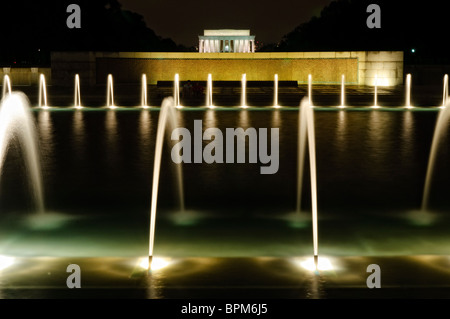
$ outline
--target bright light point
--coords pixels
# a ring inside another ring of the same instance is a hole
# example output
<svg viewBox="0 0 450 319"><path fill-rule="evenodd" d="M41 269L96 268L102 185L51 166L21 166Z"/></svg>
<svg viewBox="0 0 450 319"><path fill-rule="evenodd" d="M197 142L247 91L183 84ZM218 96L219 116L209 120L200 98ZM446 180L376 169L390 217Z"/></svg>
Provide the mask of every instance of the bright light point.
<svg viewBox="0 0 450 319"><path fill-rule="evenodd" d="M376 109L380 108L380 106L376 105L372 106L371 107L371 108Z"/></svg>
<svg viewBox="0 0 450 319"><path fill-rule="evenodd" d="M213 109L216 107L213 105L209 105L208 107L209 109Z"/></svg>
<svg viewBox="0 0 450 319"><path fill-rule="evenodd" d="M82 109L83 107L79 105L74 107L77 109Z"/></svg>
<svg viewBox="0 0 450 319"><path fill-rule="evenodd" d="M159 257L153 257L151 263L151 267L149 268L153 271L159 270L164 268L168 266L172 263L170 259L169 258ZM147 270L148 268L148 257L147 259Z"/></svg>
<svg viewBox="0 0 450 319"><path fill-rule="evenodd" d="M279 105L274 105L274 108L278 109L282 107Z"/></svg>
<svg viewBox="0 0 450 319"><path fill-rule="evenodd" d="M149 258L147 257L142 258L139 262L139 267L143 269L149 269Z"/></svg>
<svg viewBox="0 0 450 319"><path fill-rule="evenodd" d="M406 109L412 109L415 107L411 106L405 106Z"/></svg>
<svg viewBox="0 0 450 319"><path fill-rule="evenodd" d="M343 105L339 105L341 106L339 106L337 107L342 109L347 107Z"/></svg>
<svg viewBox="0 0 450 319"><path fill-rule="evenodd" d="M243 105L240 107L245 109L249 107L246 105Z"/></svg>
<svg viewBox="0 0 450 319"><path fill-rule="evenodd" d="M323 271L329 271L334 269L333 266L328 258L324 257L318 257L318 261L317 268L315 263L314 258L309 258L305 260L298 262L299 265L303 268L309 271L314 271L318 270Z"/></svg>
<svg viewBox="0 0 450 319"><path fill-rule="evenodd" d="M107 107L110 109L115 109L118 107L114 105L112 105Z"/></svg>
<svg viewBox="0 0 450 319"><path fill-rule="evenodd" d="M176 108L178 109L182 109L184 107L180 105L177 105Z"/></svg>
<svg viewBox="0 0 450 319"><path fill-rule="evenodd" d="M143 105L142 108L144 109L148 109L150 107L146 105Z"/></svg>
<svg viewBox="0 0 450 319"><path fill-rule="evenodd" d="M7 268L7 267L11 266L14 262L14 257L6 256L5 256L0 255L0 271Z"/></svg>
<svg viewBox="0 0 450 319"><path fill-rule="evenodd" d="M41 106L41 109L48 109L51 107L47 106Z"/></svg>
<svg viewBox="0 0 450 319"><path fill-rule="evenodd" d="M415 49L414 48L410 50L412 51L410 52L415 53Z"/></svg>

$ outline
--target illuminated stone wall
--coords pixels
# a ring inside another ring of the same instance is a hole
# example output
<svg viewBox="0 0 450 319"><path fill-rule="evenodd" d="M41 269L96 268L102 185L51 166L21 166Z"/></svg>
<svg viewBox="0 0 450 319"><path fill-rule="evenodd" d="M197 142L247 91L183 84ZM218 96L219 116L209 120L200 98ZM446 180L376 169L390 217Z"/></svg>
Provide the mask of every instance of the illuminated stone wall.
<svg viewBox="0 0 450 319"><path fill-rule="evenodd" d="M17 85L38 85L39 79L40 74L44 74L47 84L51 84L51 68L9 68L5 67L0 69L0 77L2 82L4 75L8 75L10 77L12 86Z"/></svg>
<svg viewBox="0 0 450 319"><path fill-rule="evenodd" d="M210 72L214 81L240 81L242 74L246 72L248 81L272 81L276 73L279 77L279 81L296 81L300 83L307 83L308 74L312 74L313 82L317 84L339 84L343 73L347 84L374 85L375 74L378 74L379 84L392 86L403 83L403 52L378 51L378 52L351 51L347 52L295 52L273 53L179 53L99 52L56 52L52 54L52 77L60 83L73 83L74 74L79 73L86 84L106 84L107 74L113 74L115 83L139 83L144 72L147 76L148 83L157 83L157 81L173 81L175 73L179 74L180 80L205 81Z"/></svg>

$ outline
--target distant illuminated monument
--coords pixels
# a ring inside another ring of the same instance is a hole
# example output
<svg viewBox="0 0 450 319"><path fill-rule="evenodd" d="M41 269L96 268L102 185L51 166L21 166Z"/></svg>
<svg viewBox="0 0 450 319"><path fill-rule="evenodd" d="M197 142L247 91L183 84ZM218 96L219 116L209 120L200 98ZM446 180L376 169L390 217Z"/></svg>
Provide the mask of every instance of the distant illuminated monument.
<svg viewBox="0 0 450 319"><path fill-rule="evenodd" d="M242 30L223 29L219 30L204 30L204 35L199 35L199 53L215 53L226 52L247 53L251 53L255 52L255 36L250 34L250 30Z"/></svg>

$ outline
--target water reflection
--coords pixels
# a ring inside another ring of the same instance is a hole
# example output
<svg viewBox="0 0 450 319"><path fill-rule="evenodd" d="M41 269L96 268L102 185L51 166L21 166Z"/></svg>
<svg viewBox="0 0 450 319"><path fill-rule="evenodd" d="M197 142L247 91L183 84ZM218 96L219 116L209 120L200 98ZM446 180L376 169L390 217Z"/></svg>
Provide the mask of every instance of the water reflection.
<svg viewBox="0 0 450 319"><path fill-rule="evenodd" d="M347 113L347 112L342 110L338 112L338 116L336 128L336 139L339 146L339 149L344 150L345 150L347 142Z"/></svg>
<svg viewBox="0 0 450 319"><path fill-rule="evenodd" d="M118 134L117 115L115 110L107 110L106 113L106 120L105 124L106 132L106 154L107 160L109 164L114 166L116 161L118 158Z"/></svg>
<svg viewBox="0 0 450 319"><path fill-rule="evenodd" d="M239 111L239 116L238 125L235 127L240 127L244 129L248 128L251 126L249 118L249 111L247 110L243 110Z"/></svg>
<svg viewBox="0 0 450 319"><path fill-rule="evenodd" d="M414 135L415 125L413 116L413 112L403 112L402 129L401 135L402 139L402 145L400 149L403 158L412 158L414 149L414 139L415 141ZM407 162L411 163L410 161Z"/></svg>
<svg viewBox="0 0 450 319"><path fill-rule="evenodd" d="M281 115L281 111L279 110L276 110L272 111L272 128L280 128L282 125Z"/></svg>
<svg viewBox="0 0 450 319"><path fill-rule="evenodd" d="M216 128L217 126L217 112L213 110L207 110L205 113L204 117L203 124L204 129L209 128Z"/></svg>
<svg viewBox="0 0 450 319"><path fill-rule="evenodd" d="M84 116L82 111L80 110L76 110L73 115L73 134L74 148L76 151L76 155L81 158L85 158L84 157L86 150L85 140L86 136L85 135L85 131Z"/></svg>
<svg viewBox="0 0 450 319"><path fill-rule="evenodd" d="M52 120L51 112L47 110L41 110L38 115L38 119L37 119L39 131L40 141L40 146L43 165L47 170L52 167L54 159L53 152L54 154L54 138L53 136L54 132Z"/></svg>

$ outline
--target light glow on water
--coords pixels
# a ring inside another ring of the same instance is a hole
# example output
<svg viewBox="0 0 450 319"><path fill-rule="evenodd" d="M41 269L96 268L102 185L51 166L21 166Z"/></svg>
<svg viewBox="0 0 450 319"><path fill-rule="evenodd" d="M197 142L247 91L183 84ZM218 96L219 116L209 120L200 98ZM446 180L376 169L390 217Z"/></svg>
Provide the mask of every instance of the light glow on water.
<svg viewBox="0 0 450 319"><path fill-rule="evenodd" d="M0 271L1 271L13 265L16 258L9 256L0 255Z"/></svg>
<svg viewBox="0 0 450 319"><path fill-rule="evenodd" d="M320 257L317 259L310 257L311 258L297 260L294 262L302 268L309 271L330 271L334 270L333 264L331 262L329 258L325 257Z"/></svg>

